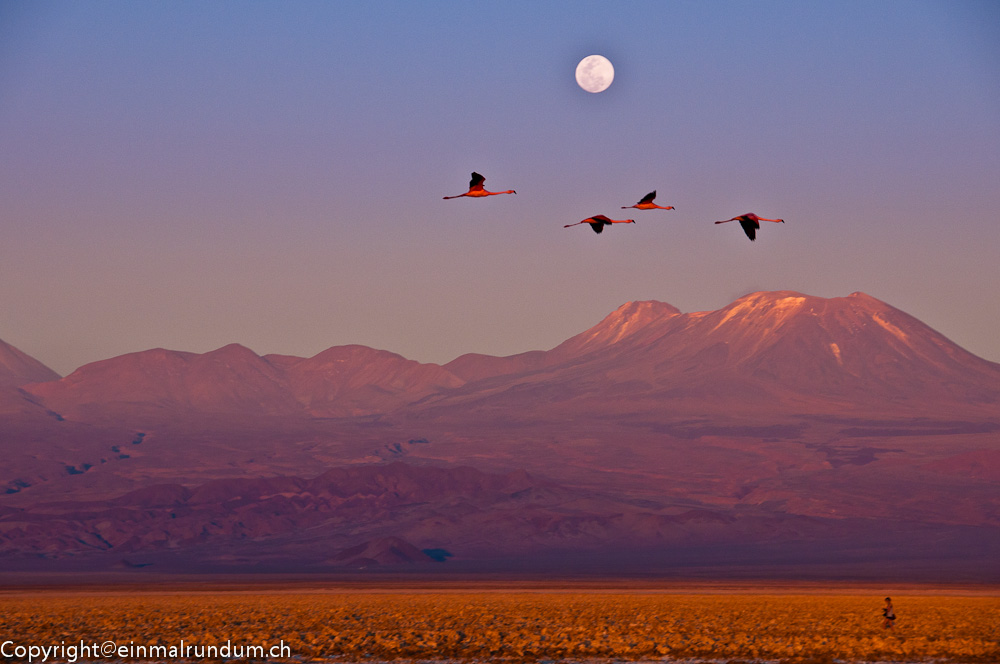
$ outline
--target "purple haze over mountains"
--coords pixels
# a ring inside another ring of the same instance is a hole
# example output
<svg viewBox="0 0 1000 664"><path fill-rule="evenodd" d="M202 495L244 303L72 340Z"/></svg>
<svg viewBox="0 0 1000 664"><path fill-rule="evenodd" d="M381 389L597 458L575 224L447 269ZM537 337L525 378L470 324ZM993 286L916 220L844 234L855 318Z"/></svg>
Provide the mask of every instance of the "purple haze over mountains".
<svg viewBox="0 0 1000 664"><path fill-rule="evenodd" d="M331 348L310 358L256 354L236 343L204 354L154 349L91 363L62 378L7 344L0 344L0 451L7 460L0 481L0 554L10 570L293 571L341 573L362 568L421 571L620 574L752 573L779 576L840 575L995 580L1000 525L1000 366L968 353L916 319L863 293L828 299L783 291L752 293L717 311L683 313L662 301L631 302L553 349L502 357L468 354L442 365L417 363L393 353L356 345Z"/></svg>

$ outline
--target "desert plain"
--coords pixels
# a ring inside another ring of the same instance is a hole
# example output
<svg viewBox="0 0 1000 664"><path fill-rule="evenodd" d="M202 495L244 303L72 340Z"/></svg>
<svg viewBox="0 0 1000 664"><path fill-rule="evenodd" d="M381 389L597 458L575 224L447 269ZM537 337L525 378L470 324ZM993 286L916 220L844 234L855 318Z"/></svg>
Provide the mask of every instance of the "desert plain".
<svg viewBox="0 0 1000 664"><path fill-rule="evenodd" d="M884 628L880 614L885 588L829 584L649 583L637 580L611 583L449 582L423 583L412 580L395 583L345 583L287 582L211 585L202 582L151 586L90 586L8 588L0 593L0 623L5 661L28 661L28 646L55 648L47 661L158 661L513 662L724 662L728 663L993 662L1000 660L1000 588L983 586L919 586L891 589L898 619L893 629ZM84 656L80 646L111 647L111 655Z"/></svg>

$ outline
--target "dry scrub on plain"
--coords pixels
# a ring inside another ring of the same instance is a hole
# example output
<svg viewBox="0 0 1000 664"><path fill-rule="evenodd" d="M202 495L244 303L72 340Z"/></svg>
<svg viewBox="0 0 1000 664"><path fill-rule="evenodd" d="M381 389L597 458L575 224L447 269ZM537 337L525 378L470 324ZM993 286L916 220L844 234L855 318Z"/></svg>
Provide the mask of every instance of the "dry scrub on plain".
<svg viewBox="0 0 1000 664"><path fill-rule="evenodd" d="M800 595L622 594L595 592L426 593L410 592L303 594L235 594L37 595L0 598L0 639L23 643L51 643L87 641L171 645L182 639L187 643L276 643L283 639L297 660L432 659L533 661L540 660L707 658L722 661L875 661L1000 662L1000 597L901 596L894 599L899 620L891 633L881 628L881 596Z"/></svg>

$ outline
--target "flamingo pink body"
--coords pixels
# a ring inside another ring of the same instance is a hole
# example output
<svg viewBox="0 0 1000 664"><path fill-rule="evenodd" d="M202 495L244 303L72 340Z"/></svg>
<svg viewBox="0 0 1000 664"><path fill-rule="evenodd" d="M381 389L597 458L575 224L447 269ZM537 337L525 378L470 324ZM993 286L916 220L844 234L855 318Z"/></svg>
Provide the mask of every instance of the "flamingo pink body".
<svg viewBox="0 0 1000 664"><path fill-rule="evenodd" d="M444 196L443 199L451 199L461 197L483 197L504 194L516 194L516 191L512 190L493 192L488 191L484 189L485 177L474 171L471 175L469 191L465 193L453 196Z"/></svg>
<svg viewBox="0 0 1000 664"><path fill-rule="evenodd" d="M654 190L645 196L636 204L632 206L622 206L622 209L636 208L642 210L660 209L665 210L671 210L676 209L672 206L660 206L652 203L656 196L656 191Z"/></svg>
<svg viewBox="0 0 1000 664"><path fill-rule="evenodd" d="M727 223L731 221L738 221L749 239L755 242L756 232L760 227L759 221L768 221L778 223L784 223L784 219L771 219L760 217L753 213L748 213L726 220L716 221L715 224Z"/></svg>
<svg viewBox="0 0 1000 664"><path fill-rule="evenodd" d="M590 224L595 233L601 233L604 227L617 223L635 223L635 221L630 219L624 220L614 220L609 218L604 215L595 215L576 223L564 225L564 228L585 223Z"/></svg>

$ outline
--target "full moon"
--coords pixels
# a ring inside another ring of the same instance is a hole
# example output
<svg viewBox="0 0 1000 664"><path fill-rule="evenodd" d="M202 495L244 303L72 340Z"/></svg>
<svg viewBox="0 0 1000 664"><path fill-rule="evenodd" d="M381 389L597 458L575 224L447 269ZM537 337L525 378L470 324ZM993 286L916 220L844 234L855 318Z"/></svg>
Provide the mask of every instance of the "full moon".
<svg viewBox="0 0 1000 664"><path fill-rule="evenodd" d="M575 75L577 83L583 90L593 93L602 92L610 86L614 77L614 68L611 62L603 56L594 54L586 57L577 64Z"/></svg>

